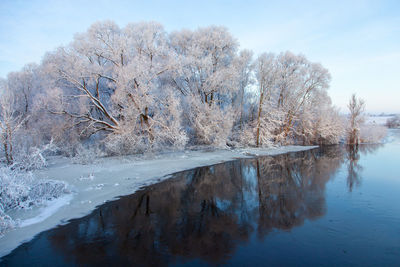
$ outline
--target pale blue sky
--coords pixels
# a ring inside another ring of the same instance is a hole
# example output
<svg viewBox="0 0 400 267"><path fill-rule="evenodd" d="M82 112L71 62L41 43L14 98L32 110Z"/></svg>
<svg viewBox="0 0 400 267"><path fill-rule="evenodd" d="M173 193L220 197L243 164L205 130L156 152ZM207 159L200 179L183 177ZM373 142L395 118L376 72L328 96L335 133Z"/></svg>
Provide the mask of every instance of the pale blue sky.
<svg viewBox="0 0 400 267"><path fill-rule="evenodd" d="M85 31L94 21L112 19L122 27L131 22L154 20L162 23L168 32L185 28L193 29L213 24L226 26L239 41L242 48L253 49L256 53L289 51L305 54L310 60L322 63L332 73L332 81L329 93L335 105L346 111L347 100L353 92L366 100L368 112L400 112L400 1L273 1L145 1L103 0L89 1L81 0L77 1L35 0L28 1L8 0L0 0L0 77L6 77L8 72L18 70L25 64L31 62L39 63L44 53L54 49L58 46L67 44L72 40L74 33Z"/></svg>

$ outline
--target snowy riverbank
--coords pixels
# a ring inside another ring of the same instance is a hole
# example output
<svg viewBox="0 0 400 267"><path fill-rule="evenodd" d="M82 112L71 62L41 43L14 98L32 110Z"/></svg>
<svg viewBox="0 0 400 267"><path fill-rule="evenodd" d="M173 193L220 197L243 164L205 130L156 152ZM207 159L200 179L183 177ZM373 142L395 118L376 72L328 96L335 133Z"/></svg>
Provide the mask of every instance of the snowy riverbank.
<svg viewBox="0 0 400 267"><path fill-rule="evenodd" d="M112 200L120 196L131 194L143 186L155 183L168 178L170 174L197 167L211 165L236 159L267 155L274 155L311 149L316 146L288 146L264 149L251 148L247 149L205 151L190 151L161 154L139 159L134 157L116 157L99 159L95 163L86 165L72 164L69 159L57 158L51 160L48 167L35 172L34 175L39 178L58 180L66 182L71 193L48 203L45 207L38 208L26 211L18 211L13 214L13 220L19 220L19 227L5 234L0 240L0 257L6 255L23 242L28 241L41 232L67 222L71 219L81 217L89 213L97 206L107 201Z"/></svg>

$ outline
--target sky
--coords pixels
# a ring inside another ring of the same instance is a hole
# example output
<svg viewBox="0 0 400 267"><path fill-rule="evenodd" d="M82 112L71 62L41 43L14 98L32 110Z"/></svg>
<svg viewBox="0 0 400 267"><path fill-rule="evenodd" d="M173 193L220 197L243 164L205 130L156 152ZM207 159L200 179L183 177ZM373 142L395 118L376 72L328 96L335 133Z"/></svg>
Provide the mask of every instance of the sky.
<svg viewBox="0 0 400 267"><path fill-rule="evenodd" d="M227 27L240 44L240 49L252 49L256 55L265 52L279 53L288 50L297 54L302 53L311 61L320 63L330 71L332 78L329 94L334 104L344 113L351 94L355 93L365 100L368 113L400 113L400 0L388 1L355 0L339 1L255 1L251 0L239 1L198 0L194 1L158 1L98 0L94 1L82 0L59 1L55 0L0 0L0 77L5 78L9 72L20 70L25 64L33 62L39 63L45 53L72 41L75 33L84 32L95 22L101 20L114 20L121 28L130 22L155 21L162 23L168 32L185 28L192 29L212 25L221 25Z"/></svg>

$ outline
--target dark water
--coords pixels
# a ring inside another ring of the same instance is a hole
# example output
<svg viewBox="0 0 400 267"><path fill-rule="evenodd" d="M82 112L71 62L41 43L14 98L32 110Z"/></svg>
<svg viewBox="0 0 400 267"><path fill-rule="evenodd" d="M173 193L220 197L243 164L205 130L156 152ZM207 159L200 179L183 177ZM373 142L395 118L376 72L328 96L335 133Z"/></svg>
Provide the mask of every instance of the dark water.
<svg viewBox="0 0 400 267"><path fill-rule="evenodd" d="M338 146L321 148L310 151L270 157L240 160L178 173L168 180L145 188L132 195L102 205L89 215L40 234L31 241L20 246L2 260L1 265L12 266L67 266L71 265L90 266L183 266L222 265L237 266L296 265L311 266L316 265L339 266L400 266L400 152L399 141L384 145L367 145L352 149Z"/></svg>

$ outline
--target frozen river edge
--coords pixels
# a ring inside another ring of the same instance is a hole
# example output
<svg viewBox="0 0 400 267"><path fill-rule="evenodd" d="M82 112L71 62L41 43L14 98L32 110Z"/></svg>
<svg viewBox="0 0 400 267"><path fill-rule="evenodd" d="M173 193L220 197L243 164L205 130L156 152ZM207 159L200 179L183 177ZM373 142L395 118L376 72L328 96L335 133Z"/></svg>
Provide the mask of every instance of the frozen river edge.
<svg viewBox="0 0 400 267"><path fill-rule="evenodd" d="M242 158L252 158L258 156L269 156L312 149L318 146L283 146L270 148L251 148L230 150L198 151L188 151L159 154L145 158L129 157L115 157L98 159L95 163L86 165L72 164L69 159L55 158L50 161L47 168L34 172L36 177L63 181L67 183L72 193L51 202L46 206L22 214L19 227L5 234L0 240L0 257L5 256L21 244L28 241L41 232L66 223L71 219L83 217L88 214L98 206L108 201L113 200L121 196L133 194L141 187L159 182L169 178L171 174L178 172L203 166L207 166Z"/></svg>

